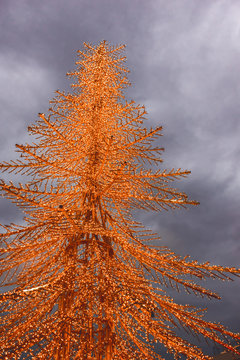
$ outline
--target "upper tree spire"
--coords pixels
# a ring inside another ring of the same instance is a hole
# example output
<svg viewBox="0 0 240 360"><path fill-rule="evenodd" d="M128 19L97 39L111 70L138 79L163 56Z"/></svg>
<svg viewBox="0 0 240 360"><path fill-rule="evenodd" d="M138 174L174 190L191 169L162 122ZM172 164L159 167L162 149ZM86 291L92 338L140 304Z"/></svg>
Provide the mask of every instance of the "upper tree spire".
<svg viewBox="0 0 240 360"><path fill-rule="evenodd" d="M132 219L131 210L135 208L158 211L162 209L183 207L198 203L188 199L187 195L170 186L171 181L188 175L189 171L180 170L149 170L144 164L157 164L162 161L160 157L162 148L154 145L152 140L161 135L161 127L148 130L143 126L145 108L124 99L123 90L129 83L126 77L127 71L122 54L124 46L112 47L105 40L96 46L84 44L86 50L80 51L75 71L67 75L74 79L72 93L57 92L56 97L51 101L48 115L40 113L38 121L28 129L37 140L29 145L16 145L21 158L1 165L2 171L26 173L31 179L26 185L1 182L1 189L4 195L25 211L25 226L7 225L1 237L1 272L2 286L14 285L14 290L1 294L2 323L0 333L1 355L8 359L28 358L65 360L76 359L114 360L162 359L155 351L155 342L161 343L176 356L183 354L189 359L210 359L197 348L175 334L174 326L178 323L233 350L225 341L225 335L236 339L240 337L213 323L204 321L199 310L189 306L176 304L160 288L171 286L176 289L182 287L191 292L209 297L220 297L214 293L193 282L192 277L202 280L208 277L226 279L229 275L240 273L237 269L198 263L178 256L164 247L149 247L148 243L159 240L157 236L144 228Z"/></svg>

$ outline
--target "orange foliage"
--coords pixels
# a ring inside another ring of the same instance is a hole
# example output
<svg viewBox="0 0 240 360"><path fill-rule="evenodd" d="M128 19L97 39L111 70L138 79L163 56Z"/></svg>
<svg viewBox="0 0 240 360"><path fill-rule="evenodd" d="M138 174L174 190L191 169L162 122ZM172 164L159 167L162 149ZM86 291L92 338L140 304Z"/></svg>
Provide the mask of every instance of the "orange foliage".
<svg viewBox="0 0 240 360"><path fill-rule="evenodd" d="M7 225L1 236L1 266L2 286L13 285L15 289L1 295L2 324L0 330L0 346L4 359L32 358L39 359L151 360L163 358L153 350L156 343L163 344L176 358L182 354L188 359L211 359L198 348L175 334L174 327L177 323L234 351L225 338L240 339L240 335L227 331L224 327L204 320L202 311L190 306L177 304L162 291L165 286L182 287L191 292L209 297L219 296L195 283L192 279L218 278L224 280L233 274L239 275L240 270L198 263L187 258L181 258L165 247L150 246L151 242L157 244L158 236L144 229L141 224L132 219L131 209L160 210L198 204L188 199L187 195L171 187L171 181L187 176L190 172L181 170L149 170L149 164L159 165L161 149L152 141L161 135L161 127L149 130L142 125L146 113L144 107L125 100L122 90L128 85L122 52L124 46L112 47L102 41L98 46L85 45L85 52L79 52L76 70L68 75L74 78L72 94L58 91L55 97L50 103L49 115L39 114L39 120L28 130L37 140L29 145L16 145L21 157L17 160L1 164L1 170L25 174L31 178L26 185L1 182L0 187L5 197L11 200L25 212L25 226Z"/></svg>

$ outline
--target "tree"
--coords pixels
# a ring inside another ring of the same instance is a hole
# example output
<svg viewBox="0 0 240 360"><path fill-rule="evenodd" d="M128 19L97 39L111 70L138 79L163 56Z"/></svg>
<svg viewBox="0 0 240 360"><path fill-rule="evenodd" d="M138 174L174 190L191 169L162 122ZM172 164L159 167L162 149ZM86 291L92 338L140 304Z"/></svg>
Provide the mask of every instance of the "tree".
<svg viewBox="0 0 240 360"><path fill-rule="evenodd" d="M240 273L238 269L198 263L187 258L181 258L165 247L153 246L159 238L132 219L131 209L157 210L172 209L198 204L169 185L171 181L188 175L190 171L176 170L149 170L149 165L161 162L160 155L162 150L152 141L160 135L161 127L147 130L142 124L146 113L144 107L125 100L122 91L128 85L122 52L123 46L111 47L105 41L96 46L85 44L85 52L79 51L76 70L68 75L74 78L73 93L56 92L56 96L50 103L49 115L39 114L39 120L27 130L37 139L30 145L16 145L21 158L1 165L2 170L26 175L31 178L25 185L1 182L2 193L25 212L25 224L4 226L4 231L1 236L1 266L2 286L13 286L14 290L1 294L2 323L0 333L1 352L6 359L89 359L104 360L163 359L154 350L155 342L162 343L177 359L182 353L188 359L210 359L197 347L192 345L175 334L174 327L177 323L234 351L225 338L240 339L240 335L227 331L223 326L203 320L203 311L192 307L177 304L163 291L162 287L184 288L190 292L211 298L218 295L193 282L193 276L197 279L216 278L224 280Z"/></svg>

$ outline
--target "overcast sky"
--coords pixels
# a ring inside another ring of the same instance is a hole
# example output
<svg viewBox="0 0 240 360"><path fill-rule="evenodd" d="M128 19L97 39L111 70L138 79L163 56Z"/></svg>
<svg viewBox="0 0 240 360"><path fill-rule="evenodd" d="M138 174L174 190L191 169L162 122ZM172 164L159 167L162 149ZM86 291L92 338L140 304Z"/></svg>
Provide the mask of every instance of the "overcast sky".
<svg viewBox="0 0 240 360"><path fill-rule="evenodd" d="M188 255L202 262L208 260L215 264L239 266L240 259L240 73L240 1L228 0L51 0L0 0L0 162L15 158L14 144L28 142L27 126L36 120L38 112L47 112L49 100L53 97L56 89L68 89L69 82L64 74L74 68L77 50L82 48L82 42L97 43L103 39L112 44L126 44L127 65L131 71L129 76L132 86L127 92L128 97L147 107L149 125L164 125L164 136L159 140L165 148L163 168L188 168L193 174L176 185L202 204L198 207L168 213L141 215L142 222L157 231L162 238L162 243L181 255ZM219 291L223 298L222 303L210 302L208 318L223 323L235 331L240 331L240 279L232 283L212 283L213 287ZM5 200L0 201L0 223L21 222L21 215ZM190 296L189 303L202 304Z"/></svg>

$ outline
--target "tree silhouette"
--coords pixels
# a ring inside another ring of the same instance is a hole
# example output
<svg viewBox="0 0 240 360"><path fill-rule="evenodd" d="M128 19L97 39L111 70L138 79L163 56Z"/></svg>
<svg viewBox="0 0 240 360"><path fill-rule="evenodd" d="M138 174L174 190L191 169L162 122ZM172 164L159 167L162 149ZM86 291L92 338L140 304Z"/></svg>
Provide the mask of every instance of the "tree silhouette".
<svg viewBox="0 0 240 360"><path fill-rule="evenodd" d="M24 145L16 145L20 158L14 161L1 163L1 170L26 175L31 179L25 185L1 182L2 193L25 212L25 224L3 226L5 230L1 235L1 286L12 286L13 290L4 293L0 296L2 316L0 335L1 354L4 359L87 359L106 360L163 359L156 351L156 343L162 344L177 358L182 355L189 359L210 359L197 347L176 335L173 328L178 325L219 343L234 351L227 339L240 339L240 335L229 332L223 326L203 320L203 311L190 306L176 304L162 289L166 287L184 288L189 292L216 299L220 296L194 282L192 278L199 280L209 278L228 279L232 274L239 275L240 270L198 263L187 258L181 258L165 247L154 246L159 238L133 219L131 215L132 208L156 211L183 207L198 204L169 185L173 180L186 176L191 172L180 170L149 170L149 164L155 165L162 161L160 157L162 149L156 146L154 140L160 135L161 127L148 130L142 124L146 113L144 107L125 100L122 91L128 84L122 51L125 46L111 47L104 41L96 46L85 44L85 52L80 51L75 71L67 75L74 78L73 93L56 92L56 96L50 103L49 115L39 114L39 120L28 129L36 142Z"/></svg>

